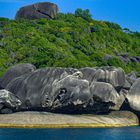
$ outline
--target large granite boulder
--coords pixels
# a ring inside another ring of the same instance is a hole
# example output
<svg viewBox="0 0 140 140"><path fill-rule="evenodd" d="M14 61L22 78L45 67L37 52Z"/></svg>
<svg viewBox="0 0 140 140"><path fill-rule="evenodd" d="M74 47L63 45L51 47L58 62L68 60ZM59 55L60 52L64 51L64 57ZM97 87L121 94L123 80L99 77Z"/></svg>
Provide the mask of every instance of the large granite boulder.
<svg viewBox="0 0 140 140"><path fill-rule="evenodd" d="M58 12L59 10L57 5L49 2L41 2L43 3L38 3L31 5L20 8L16 14L16 19L24 18L27 19L40 19L42 18L53 19Z"/></svg>
<svg viewBox="0 0 140 140"><path fill-rule="evenodd" d="M98 103L98 107L101 106L101 109L100 107L99 111L103 110L101 111L105 110L104 111L108 109L109 112L109 109L115 110L119 110L124 101L124 100L123 96L118 93L117 92L111 84L103 82L93 82L90 86L91 94L94 100L94 104ZM104 104L104 106L101 105Z"/></svg>
<svg viewBox="0 0 140 140"><path fill-rule="evenodd" d="M54 110L58 109L61 110L65 109L65 108L70 111L73 111L73 109L81 110L82 108L86 108L89 101L91 97L90 89L88 80L82 79L81 79L83 75L80 71L76 71L78 72L71 74L73 75L67 75L64 77L58 80L55 80L52 85L52 88L51 95L48 96L52 98L51 100L53 101L52 108Z"/></svg>
<svg viewBox="0 0 140 140"><path fill-rule="evenodd" d="M29 73L35 70L36 69L34 65L27 63L23 64L20 64L10 67L5 74L1 77L0 82L0 87L4 89L5 87L6 89L6 87L13 79L25 74Z"/></svg>
<svg viewBox="0 0 140 140"><path fill-rule="evenodd" d="M140 78L138 78L134 83L126 95L126 96L128 100L128 102L130 106L133 110L140 111Z"/></svg>
<svg viewBox="0 0 140 140"><path fill-rule="evenodd" d="M85 68L81 68L80 70L83 74L84 75L84 79L88 80L91 84L93 81L110 83L117 91L120 91L123 86L125 85L126 81L125 73L123 69L122 68L118 68L106 66L104 67L88 68L89 67Z"/></svg>
<svg viewBox="0 0 140 140"><path fill-rule="evenodd" d="M118 91L120 91L123 86L124 86L125 82L125 73L123 69L122 68L118 68L112 67L106 66L108 67L104 67L98 68L97 69L94 75L93 81L104 82L109 83Z"/></svg>
<svg viewBox="0 0 140 140"><path fill-rule="evenodd" d="M72 105L76 105L74 106L81 104L81 107L89 98L88 96L89 92L88 81L79 78L82 76L82 73L75 69L55 68L47 68L45 69L40 69L25 75L20 76L11 81L6 87L5 89L6 89L14 94L20 99L22 103L21 108L24 109L42 108L54 110L57 108L62 108L63 106Z"/></svg>

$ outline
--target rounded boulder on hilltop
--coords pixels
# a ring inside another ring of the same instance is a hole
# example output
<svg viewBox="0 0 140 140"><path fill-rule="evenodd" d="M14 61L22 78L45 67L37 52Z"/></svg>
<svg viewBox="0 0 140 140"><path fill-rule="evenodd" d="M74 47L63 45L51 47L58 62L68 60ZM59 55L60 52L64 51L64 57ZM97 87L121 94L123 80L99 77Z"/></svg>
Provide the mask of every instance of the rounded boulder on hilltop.
<svg viewBox="0 0 140 140"><path fill-rule="evenodd" d="M15 18L18 19L22 18L29 19L40 19L42 18L53 19L58 12L59 10L57 5L49 2L41 2L43 3L38 3L22 7L17 11L16 16Z"/></svg>

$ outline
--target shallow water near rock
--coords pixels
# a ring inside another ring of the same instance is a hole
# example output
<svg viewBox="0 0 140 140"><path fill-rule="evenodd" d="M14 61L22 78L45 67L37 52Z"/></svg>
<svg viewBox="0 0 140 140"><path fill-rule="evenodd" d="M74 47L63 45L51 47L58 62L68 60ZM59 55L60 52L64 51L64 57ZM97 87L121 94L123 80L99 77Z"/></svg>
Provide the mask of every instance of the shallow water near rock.
<svg viewBox="0 0 140 140"><path fill-rule="evenodd" d="M77 129L72 128L68 129L0 129L0 140L139 140L140 138L140 127L124 127L120 128L95 128Z"/></svg>

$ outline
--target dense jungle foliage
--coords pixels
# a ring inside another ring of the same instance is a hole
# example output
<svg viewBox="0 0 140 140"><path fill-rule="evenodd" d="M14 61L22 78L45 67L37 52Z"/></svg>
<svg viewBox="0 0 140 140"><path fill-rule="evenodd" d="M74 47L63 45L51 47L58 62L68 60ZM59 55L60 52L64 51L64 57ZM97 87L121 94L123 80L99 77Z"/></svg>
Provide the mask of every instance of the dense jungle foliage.
<svg viewBox="0 0 140 140"><path fill-rule="evenodd" d="M135 61L130 61L126 62L122 59L126 59L125 57L131 58L140 56L140 33L131 31L127 28L123 29L117 24L109 22L103 21L99 21L92 19L89 10L85 10L77 9L74 14L68 13L66 14L60 13L52 20L43 19L35 20L19 19L21 20L12 20L4 18L0 18L0 76L9 67L18 63L24 63L26 62L34 64L37 68L49 66L60 67L73 67L77 68L84 67L107 66L112 66L121 67L128 73L132 71L136 71L140 72L140 63ZM119 57L120 55L124 55L123 57Z"/></svg>

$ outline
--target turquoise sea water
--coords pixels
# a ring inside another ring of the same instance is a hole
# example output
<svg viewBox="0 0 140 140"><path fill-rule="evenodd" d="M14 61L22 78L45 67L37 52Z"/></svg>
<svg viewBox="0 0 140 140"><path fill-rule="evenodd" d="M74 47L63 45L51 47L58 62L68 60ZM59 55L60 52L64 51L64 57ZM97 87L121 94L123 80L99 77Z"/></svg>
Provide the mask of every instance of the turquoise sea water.
<svg viewBox="0 0 140 140"><path fill-rule="evenodd" d="M140 140L140 127L124 127L122 128L105 128L79 129L0 129L0 140Z"/></svg>

